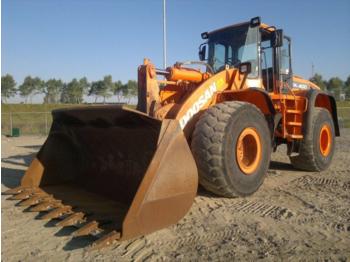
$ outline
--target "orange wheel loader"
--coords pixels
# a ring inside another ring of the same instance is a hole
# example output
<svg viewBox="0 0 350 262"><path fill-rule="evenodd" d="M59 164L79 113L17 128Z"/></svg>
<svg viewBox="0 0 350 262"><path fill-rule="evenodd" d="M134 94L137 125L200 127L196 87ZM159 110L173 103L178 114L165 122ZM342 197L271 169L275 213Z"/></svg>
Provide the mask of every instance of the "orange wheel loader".
<svg viewBox="0 0 350 262"><path fill-rule="evenodd" d="M43 212L42 219L59 219L57 226L77 226L73 236L93 235L97 237L91 248L99 248L118 240L129 239L155 231L175 223L187 214L197 193L198 182L207 190L224 197L246 196L253 193L261 186L268 170L271 152L281 144L287 144L287 153L294 167L301 170L322 171L330 165L335 150L335 136L340 136L335 99L314 84L293 74L291 62L291 38L283 34L281 29L261 23L260 16L248 21L201 34L205 42L199 46L199 61L179 62L165 69L157 69L147 58L138 69L138 98L137 111L124 107L107 105L54 110L52 127L46 141L26 172L19 187L7 191L11 199L20 200L19 205L28 207L30 211Z"/></svg>

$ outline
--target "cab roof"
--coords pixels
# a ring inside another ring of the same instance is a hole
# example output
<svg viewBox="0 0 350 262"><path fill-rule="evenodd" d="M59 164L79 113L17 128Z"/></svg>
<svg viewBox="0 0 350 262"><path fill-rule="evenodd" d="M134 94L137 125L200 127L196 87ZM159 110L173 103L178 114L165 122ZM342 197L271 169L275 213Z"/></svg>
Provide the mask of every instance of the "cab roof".
<svg viewBox="0 0 350 262"><path fill-rule="evenodd" d="M226 30L226 29L233 28L244 25L249 25L250 23L248 20L247 22L243 22L231 25L216 29L212 31L207 32L209 35L215 33ZM275 31L277 29L273 26L270 26L266 24L262 23L259 26L259 28L270 31L271 32Z"/></svg>

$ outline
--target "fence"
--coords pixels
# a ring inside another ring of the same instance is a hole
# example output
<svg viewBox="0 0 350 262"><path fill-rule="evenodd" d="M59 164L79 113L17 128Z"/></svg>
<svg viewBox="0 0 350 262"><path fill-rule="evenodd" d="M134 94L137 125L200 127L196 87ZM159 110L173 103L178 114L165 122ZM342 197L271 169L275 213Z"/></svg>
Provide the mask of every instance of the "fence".
<svg viewBox="0 0 350 262"><path fill-rule="evenodd" d="M10 113L2 113L1 127L1 131L3 135L12 135L12 128L19 128L22 135L47 135L49 131L50 127L52 123L52 119L51 112L14 112ZM350 107L338 107L338 116L339 124L341 128L350 128Z"/></svg>
<svg viewBox="0 0 350 262"><path fill-rule="evenodd" d="M338 118L339 124L341 128L350 128L350 107L337 107Z"/></svg>
<svg viewBox="0 0 350 262"><path fill-rule="evenodd" d="M9 113L2 113L1 127L1 131L3 135L12 135L12 128L19 128L21 133L25 135L44 135L48 134L52 121L51 112L11 112Z"/></svg>

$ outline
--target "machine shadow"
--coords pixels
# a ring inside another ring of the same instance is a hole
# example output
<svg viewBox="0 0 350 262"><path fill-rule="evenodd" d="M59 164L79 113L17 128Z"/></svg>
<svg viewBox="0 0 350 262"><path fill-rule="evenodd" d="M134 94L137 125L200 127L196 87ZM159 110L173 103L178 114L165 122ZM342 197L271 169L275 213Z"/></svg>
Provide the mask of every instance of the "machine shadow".
<svg viewBox="0 0 350 262"><path fill-rule="evenodd" d="M30 149L37 151L39 151L42 146L43 145L31 145L27 146L21 146L19 147Z"/></svg>
<svg viewBox="0 0 350 262"><path fill-rule="evenodd" d="M37 153L35 152L36 153L22 154L13 156L5 158L2 158L2 163L6 163L23 166L28 167L31 162Z"/></svg>
<svg viewBox="0 0 350 262"><path fill-rule="evenodd" d="M281 162L275 161L271 161L270 163L269 170L274 170L278 171L276 170L287 171L296 171L299 169L294 168L292 164L290 163Z"/></svg>
<svg viewBox="0 0 350 262"><path fill-rule="evenodd" d="M23 170L23 167L28 167L32 161L36 154L37 153L30 153L26 154L21 154L5 158L2 158L1 176L2 184L7 187L9 188L13 188L20 185L21 178L22 178L25 172L25 170ZM4 163L13 165L18 166L22 167L20 168L16 168L3 167Z"/></svg>
<svg viewBox="0 0 350 262"><path fill-rule="evenodd" d="M21 178L23 177L24 173L25 172L21 169L17 169L1 167L1 180L3 185L11 189L20 185Z"/></svg>
<svg viewBox="0 0 350 262"><path fill-rule="evenodd" d="M83 236L79 237L76 237L69 240L63 248L64 251L70 251L74 250L88 247L90 244L96 240L96 237L90 236Z"/></svg>

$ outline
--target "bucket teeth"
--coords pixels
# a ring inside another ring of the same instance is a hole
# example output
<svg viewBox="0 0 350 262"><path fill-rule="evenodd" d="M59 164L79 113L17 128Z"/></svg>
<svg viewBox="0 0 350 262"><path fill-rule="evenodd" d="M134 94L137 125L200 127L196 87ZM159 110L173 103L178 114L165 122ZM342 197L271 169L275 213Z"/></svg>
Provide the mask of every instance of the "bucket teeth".
<svg viewBox="0 0 350 262"><path fill-rule="evenodd" d="M75 237L81 236L88 235L92 233L96 233L100 231L100 230L98 226L98 222L94 221L91 221L79 229L74 232L73 235Z"/></svg>
<svg viewBox="0 0 350 262"><path fill-rule="evenodd" d="M46 200L52 199L52 195L48 195L44 194L42 195L36 195L32 196L26 200L23 201L18 204L20 206L30 206L35 205L41 202L48 201Z"/></svg>
<svg viewBox="0 0 350 262"><path fill-rule="evenodd" d="M94 250L103 248L110 245L115 241L119 239L120 239L120 232L113 231L105 235L99 239L94 242L89 248L90 250Z"/></svg>
<svg viewBox="0 0 350 262"><path fill-rule="evenodd" d="M72 207L70 206L61 206L63 207L59 207L42 216L40 219L46 220L51 219L57 218L65 214L73 213L72 212Z"/></svg>
<svg viewBox="0 0 350 262"><path fill-rule="evenodd" d="M8 198L8 200L22 200L27 199L31 196L37 192L39 192L38 189L34 188L29 188L27 189L26 189L17 194L14 195Z"/></svg>
<svg viewBox="0 0 350 262"><path fill-rule="evenodd" d="M55 225L58 226L64 227L67 226L72 226L86 221L87 220L83 217L85 216L84 213L80 212L76 213L75 213L67 217Z"/></svg>
<svg viewBox="0 0 350 262"><path fill-rule="evenodd" d="M53 208L57 208L62 206L62 202L59 200L58 200L51 199L44 202L38 204L38 205L31 207L29 211L36 212L46 211Z"/></svg>
<svg viewBox="0 0 350 262"><path fill-rule="evenodd" d="M4 195L11 195L20 193L26 189L28 189L28 187L27 187L20 186L16 187L12 189L6 190L8 191L3 192Z"/></svg>

